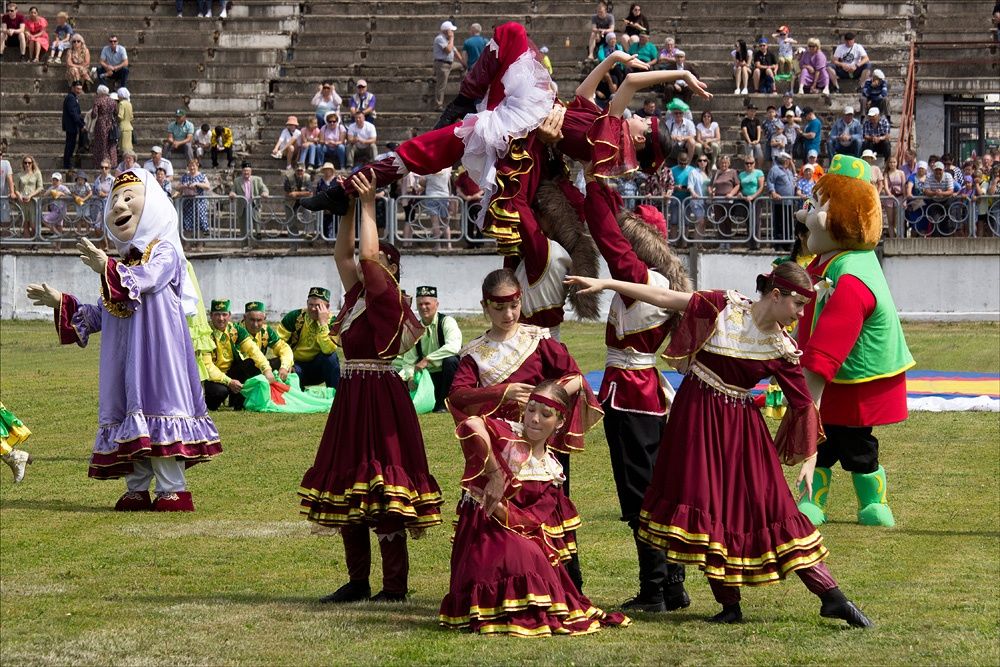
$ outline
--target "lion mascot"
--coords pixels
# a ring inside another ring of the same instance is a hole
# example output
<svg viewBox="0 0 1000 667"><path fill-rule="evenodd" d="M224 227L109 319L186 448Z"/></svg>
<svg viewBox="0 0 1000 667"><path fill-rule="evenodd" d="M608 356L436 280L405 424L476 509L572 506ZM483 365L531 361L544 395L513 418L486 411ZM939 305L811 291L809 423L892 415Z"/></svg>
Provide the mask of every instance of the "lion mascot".
<svg viewBox="0 0 1000 667"><path fill-rule="evenodd" d="M892 527L895 521L887 499L886 473L878 458L878 441L872 427L900 422L907 418L905 371L914 365L888 285L874 250L881 236L882 222L878 192L870 183L870 167L864 160L840 154L834 156L828 171L815 185L816 208L796 214L808 228L808 250L817 255L807 268L816 283L817 298L807 307L799 328L799 344L803 352L801 362L814 399L818 402L827 439L819 447L810 493L803 498L798 507L816 526L825 522L833 468L838 461L851 474L858 501L858 522L864 525Z"/></svg>

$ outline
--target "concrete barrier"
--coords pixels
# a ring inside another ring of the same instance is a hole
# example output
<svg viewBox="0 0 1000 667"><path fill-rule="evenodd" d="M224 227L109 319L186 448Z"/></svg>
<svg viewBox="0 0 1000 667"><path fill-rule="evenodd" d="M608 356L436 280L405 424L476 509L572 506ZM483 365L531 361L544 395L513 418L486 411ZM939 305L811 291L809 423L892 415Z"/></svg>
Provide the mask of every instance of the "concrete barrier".
<svg viewBox="0 0 1000 667"><path fill-rule="evenodd" d="M1000 256L994 253L950 255L909 253L886 256L882 263L897 306L903 318L933 320L997 320L1000 316ZM340 283L331 255L298 255L275 257L227 256L192 259L205 299L230 298L237 309L248 300L266 301L271 319L302 305L309 287L316 285L330 287L339 303ZM98 300L98 278L73 255L0 254L0 319L49 319L52 311L31 305L23 293L29 282L44 282L89 301ZM500 257L493 255L420 255L404 256L401 284L412 295L418 285L437 285L441 293L442 309L450 313L479 313L480 283L487 272L503 265ZM695 253L692 274L699 289L736 289L752 296L756 274L767 271L774 255L706 252ZM603 298L602 307L606 310L609 298ZM602 263L602 275L609 275Z"/></svg>

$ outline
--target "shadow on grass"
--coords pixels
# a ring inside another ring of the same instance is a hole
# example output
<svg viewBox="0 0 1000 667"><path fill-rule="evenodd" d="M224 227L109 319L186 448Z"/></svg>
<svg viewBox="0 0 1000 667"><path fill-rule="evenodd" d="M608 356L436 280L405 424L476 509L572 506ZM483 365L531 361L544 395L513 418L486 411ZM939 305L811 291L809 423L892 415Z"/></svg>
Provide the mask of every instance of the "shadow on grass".
<svg viewBox="0 0 1000 667"><path fill-rule="evenodd" d="M83 505L60 500L40 500L28 498L12 498L4 501L3 507L8 510L13 509L35 510L61 512L88 513L113 513L113 505L102 506L98 505Z"/></svg>
<svg viewBox="0 0 1000 667"><path fill-rule="evenodd" d="M897 528L892 530L893 533L918 536L964 537L989 538L996 538L1000 537L1000 531L992 531L988 530L978 531L967 531L943 529L943 530Z"/></svg>

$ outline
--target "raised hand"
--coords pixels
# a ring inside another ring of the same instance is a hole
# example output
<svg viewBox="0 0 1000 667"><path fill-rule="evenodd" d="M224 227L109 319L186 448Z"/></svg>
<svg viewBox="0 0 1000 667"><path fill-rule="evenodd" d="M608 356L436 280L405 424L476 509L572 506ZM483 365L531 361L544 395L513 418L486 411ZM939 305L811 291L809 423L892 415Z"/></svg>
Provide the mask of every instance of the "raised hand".
<svg viewBox="0 0 1000 667"><path fill-rule="evenodd" d="M688 85L695 94L706 99L712 99L713 95L709 93L707 85L696 77L692 72L685 70L685 80L688 84Z"/></svg>
<svg viewBox="0 0 1000 667"><path fill-rule="evenodd" d="M583 276L566 276L563 284L570 287L574 286L578 288L577 294L598 294L606 288L602 279Z"/></svg>
<svg viewBox="0 0 1000 667"><path fill-rule="evenodd" d="M360 170L350 178L350 182L356 190L361 201L367 203L374 202L376 190L374 170L368 170L370 175L370 179L364 175L364 170Z"/></svg>
<svg viewBox="0 0 1000 667"><path fill-rule="evenodd" d="M47 306L54 309L59 307L62 299L62 293L49 286L45 282L40 284L28 284L26 292L28 299L32 301L33 305Z"/></svg>
<svg viewBox="0 0 1000 667"><path fill-rule="evenodd" d="M517 402L522 407L526 405L533 389L532 385L524 383L510 383L505 394L505 400Z"/></svg>
<svg viewBox="0 0 1000 667"><path fill-rule="evenodd" d="M318 311L317 321L322 326L328 326L331 316L329 305L324 302L319 304L317 309Z"/></svg>
<svg viewBox="0 0 1000 667"><path fill-rule="evenodd" d="M81 253L80 258L83 263L99 274L103 273L107 264L108 256L104 251L98 248L88 239L84 238L76 244L75 249Z"/></svg>

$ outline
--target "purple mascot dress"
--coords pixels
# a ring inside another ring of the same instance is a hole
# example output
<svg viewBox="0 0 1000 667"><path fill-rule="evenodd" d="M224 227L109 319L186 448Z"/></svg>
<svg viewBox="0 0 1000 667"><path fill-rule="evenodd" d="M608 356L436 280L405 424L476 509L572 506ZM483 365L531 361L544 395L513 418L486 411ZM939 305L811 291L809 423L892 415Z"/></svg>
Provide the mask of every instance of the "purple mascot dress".
<svg viewBox="0 0 1000 667"><path fill-rule="evenodd" d="M117 176L103 216L121 259L108 259L101 280L101 301L96 304L84 304L66 293L54 315L61 342L85 346L91 334L102 332L100 357L99 424L88 475L100 479L126 477L127 491L115 507L119 510L193 511L193 504L185 483L184 469L221 453L219 434L207 411L185 315L194 313L197 301L178 234L176 211L167 196L146 171L136 168ZM121 242L114 234L129 213L140 218L133 236ZM156 502L151 502L148 487L156 476ZM145 201L135 206L140 196Z"/></svg>

